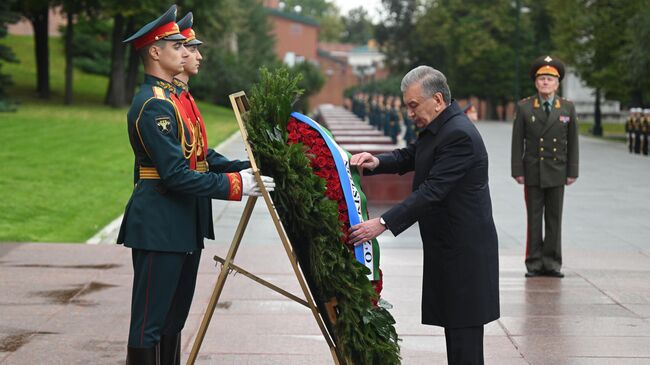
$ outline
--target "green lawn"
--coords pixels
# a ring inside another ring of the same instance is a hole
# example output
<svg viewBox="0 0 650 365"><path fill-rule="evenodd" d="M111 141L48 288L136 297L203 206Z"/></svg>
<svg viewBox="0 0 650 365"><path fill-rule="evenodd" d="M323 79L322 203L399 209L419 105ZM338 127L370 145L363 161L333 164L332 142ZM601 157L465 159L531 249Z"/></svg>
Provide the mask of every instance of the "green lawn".
<svg viewBox="0 0 650 365"><path fill-rule="evenodd" d="M0 135L3 139L0 150L0 241L75 242L83 242L122 212L132 189L132 174L133 158L126 131L126 108L116 109L101 105L107 85L107 78L75 71L75 106L62 106L63 74L63 61L60 39L50 39L50 61L53 98L45 102L34 97L35 79L32 37L10 36L1 42L12 47L21 61L17 64L3 65L2 71L13 75L15 83L12 96L20 102L16 113L0 113ZM198 103L206 122L211 145L216 145L238 129L231 109L202 103Z"/></svg>
<svg viewBox="0 0 650 365"><path fill-rule="evenodd" d="M625 128L623 123L608 122L602 122L603 134L603 138L609 140L623 142L626 140L625 133ZM593 136L591 130L593 127L593 121L584 121L579 124L580 132L582 135Z"/></svg>

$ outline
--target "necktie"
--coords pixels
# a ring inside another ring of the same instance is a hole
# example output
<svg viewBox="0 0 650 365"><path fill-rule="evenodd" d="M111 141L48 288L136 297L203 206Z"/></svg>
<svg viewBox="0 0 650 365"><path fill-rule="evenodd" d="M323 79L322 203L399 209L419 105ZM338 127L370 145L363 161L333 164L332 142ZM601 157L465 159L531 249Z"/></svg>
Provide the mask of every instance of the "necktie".
<svg viewBox="0 0 650 365"><path fill-rule="evenodd" d="M550 103L547 101L546 100L543 104L544 106L544 110L547 117L549 116L550 112Z"/></svg>

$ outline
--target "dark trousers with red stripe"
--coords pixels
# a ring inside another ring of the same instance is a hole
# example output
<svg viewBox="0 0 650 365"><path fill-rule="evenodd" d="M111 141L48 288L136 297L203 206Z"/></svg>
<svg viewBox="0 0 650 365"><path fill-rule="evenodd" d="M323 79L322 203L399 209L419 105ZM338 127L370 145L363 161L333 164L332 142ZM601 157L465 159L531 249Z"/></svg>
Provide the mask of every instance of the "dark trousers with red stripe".
<svg viewBox="0 0 650 365"><path fill-rule="evenodd" d="M561 241L562 212L563 206L564 186L544 188L537 186L525 186L525 194L527 213L527 243L525 264L529 272L534 272L554 270L560 271L562 264Z"/></svg>
<svg viewBox="0 0 650 365"><path fill-rule="evenodd" d="M145 348L154 347L160 340L161 335L172 335L181 331L187 318L194 293L201 252L197 250L190 253L184 253L162 252L132 249L132 257L134 272L131 311L131 317L128 346L138 348Z"/></svg>

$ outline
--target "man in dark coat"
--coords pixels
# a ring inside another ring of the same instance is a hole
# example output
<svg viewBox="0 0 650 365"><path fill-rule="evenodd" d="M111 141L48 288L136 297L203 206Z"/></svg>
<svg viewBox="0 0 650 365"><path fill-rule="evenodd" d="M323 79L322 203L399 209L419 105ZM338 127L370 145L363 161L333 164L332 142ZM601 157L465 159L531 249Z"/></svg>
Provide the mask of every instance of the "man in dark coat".
<svg viewBox="0 0 650 365"><path fill-rule="evenodd" d="M412 70L403 78L401 87L409 116L422 131L413 145L375 156L365 152L352 156L350 163L363 169L365 174L396 173L402 174L414 170L413 191L406 199L378 217L350 228L350 242L356 244L369 240L389 229L396 236L415 223L419 223L424 252L422 303L422 323L445 327L448 364L483 364L483 326L499 318L498 255L498 241L493 220L488 181L488 156L479 132L464 114L456 101L452 100L445 76L440 72L428 66L421 66Z"/></svg>

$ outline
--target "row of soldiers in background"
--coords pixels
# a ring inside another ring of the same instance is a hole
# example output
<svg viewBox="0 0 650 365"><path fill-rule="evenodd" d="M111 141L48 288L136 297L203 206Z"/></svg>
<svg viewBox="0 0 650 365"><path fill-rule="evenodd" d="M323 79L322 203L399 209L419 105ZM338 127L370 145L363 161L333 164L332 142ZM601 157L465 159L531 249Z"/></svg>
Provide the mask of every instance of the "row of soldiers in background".
<svg viewBox="0 0 650 365"><path fill-rule="evenodd" d="M416 138L415 127L413 122L408 116L406 108L402 106L401 98L397 96L377 94L368 94L361 92L356 92L352 99L352 111L356 116L365 121L367 119L370 125L373 126L384 133L384 135L389 136L394 144L403 141L407 144L414 142Z"/></svg>
<svg viewBox="0 0 650 365"><path fill-rule="evenodd" d="M649 149L649 143L648 139L650 135L650 109L634 108L630 108L630 116L627 120L625 126L625 131L627 135L629 152L631 153L648 155Z"/></svg>

